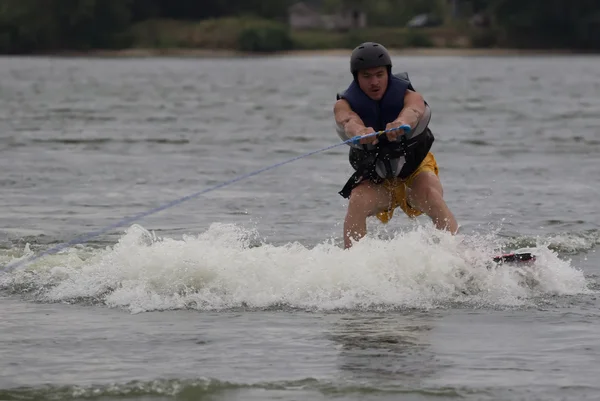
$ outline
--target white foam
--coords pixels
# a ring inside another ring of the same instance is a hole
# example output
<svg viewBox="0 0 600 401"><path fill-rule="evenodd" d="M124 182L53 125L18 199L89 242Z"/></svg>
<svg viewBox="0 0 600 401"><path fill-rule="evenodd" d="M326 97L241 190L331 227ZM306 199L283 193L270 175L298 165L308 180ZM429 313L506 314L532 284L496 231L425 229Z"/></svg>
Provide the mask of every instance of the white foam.
<svg viewBox="0 0 600 401"><path fill-rule="evenodd" d="M253 246L257 241L257 233L234 225L214 224L205 232L196 236L185 236L181 239L157 238L139 225L130 227L115 246L90 253L89 249L72 249L65 253L41 259L32 265L10 274L11 285L26 284L49 288L42 293L45 300L54 301L88 298L96 299L110 306L127 308L133 312L186 308L209 310L243 306L261 308L277 305L316 309L392 307L397 308L429 308L450 303L467 302L485 305L521 305L536 297L548 294L576 294L586 292L587 283L582 272L561 259L546 247L535 248L538 261L532 266L504 266L488 269L496 245L493 238L454 236L440 232L428 225L403 233L398 233L387 241L369 236L345 251L328 240L310 249L299 243L290 243L283 246L264 244Z"/></svg>

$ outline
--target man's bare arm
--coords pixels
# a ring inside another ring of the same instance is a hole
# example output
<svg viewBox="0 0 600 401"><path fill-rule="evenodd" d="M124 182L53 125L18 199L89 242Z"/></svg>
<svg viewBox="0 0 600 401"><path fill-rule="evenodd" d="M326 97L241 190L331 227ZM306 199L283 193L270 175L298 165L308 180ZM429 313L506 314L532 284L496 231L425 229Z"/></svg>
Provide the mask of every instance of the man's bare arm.
<svg viewBox="0 0 600 401"><path fill-rule="evenodd" d="M355 112L353 112L348 102L342 98L334 104L334 114L336 123L349 139L364 132L365 128L364 122L362 120Z"/></svg>
<svg viewBox="0 0 600 401"><path fill-rule="evenodd" d="M425 103L423 97L420 93L411 91L407 91L405 95L404 102L404 107L395 122L400 122L403 124L407 124L414 128L416 127L421 118L425 112Z"/></svg>

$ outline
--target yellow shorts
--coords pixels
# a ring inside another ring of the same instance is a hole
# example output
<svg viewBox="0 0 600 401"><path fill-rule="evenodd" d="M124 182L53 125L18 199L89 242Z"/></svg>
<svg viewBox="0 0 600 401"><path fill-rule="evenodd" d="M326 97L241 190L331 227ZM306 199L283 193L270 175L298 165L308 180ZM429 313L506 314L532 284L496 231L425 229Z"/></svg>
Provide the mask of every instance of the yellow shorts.
<svg viewBox="0 0 600 401"><path fill-rule="evenodd" d="M381 222L385 224L393 217L394 209L400 207L406 215L412 218L421 215L422 212L413 208L408 204L406 196L406 187L411 186L416 176L423 172L432 172L439 176L438 166L433 154L430 151L419 166L407 179L403 180L397 178L387 179L381 184L387 189L392 192L392 198L390 207L387 211L379 213L376 216Z"/></svg>

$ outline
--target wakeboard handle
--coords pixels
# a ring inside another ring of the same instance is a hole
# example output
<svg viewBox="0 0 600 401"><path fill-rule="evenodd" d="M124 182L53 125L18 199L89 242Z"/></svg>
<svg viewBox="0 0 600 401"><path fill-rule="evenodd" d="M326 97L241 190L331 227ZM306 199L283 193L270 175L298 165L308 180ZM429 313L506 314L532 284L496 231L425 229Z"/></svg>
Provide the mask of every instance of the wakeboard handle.
<svg viewBox="0 0 600 401"><path fill-rule="evenodd" d="M402 126L385 130L375 132L365 135L361 136L361 135L354 136L354 137L350 139L350 142L355 145L359 144L361 139L367 138L369 137L382 135L382 134L398 130L403 130L405 134L410 132L413 129L408 125L406 124L402 125Z"/></svg>

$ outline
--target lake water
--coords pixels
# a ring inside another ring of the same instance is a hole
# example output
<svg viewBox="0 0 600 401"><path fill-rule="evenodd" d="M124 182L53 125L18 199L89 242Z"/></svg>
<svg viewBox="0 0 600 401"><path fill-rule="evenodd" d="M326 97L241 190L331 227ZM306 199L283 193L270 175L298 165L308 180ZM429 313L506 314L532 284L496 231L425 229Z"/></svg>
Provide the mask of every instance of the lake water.
<svg viewBox="0 0 600 401"><path fill-rule="evenodd" d="M369 236L347 252L341 248L341 232L347 201L337 194L351 173L345 144L242 179L238 177L338 143L331 113L336 94L350 83L347 56L213 59L168 59L0 58L0 322L0 400L448 400L598 400L600 365L599 257L595 251L600 241L600 72L598 56L526 57L394 57L394 71L406 71L433 109L434 149L447 202L462 228L456 237L436 231L426 216L411 221L398 210L388 225L369 219ZM489 267L492 255L525 247L537 254L535 265ZM12 269L12 264L90 232L102 232L86 241ZM121 224L126 217L167 206L136 221Z"/></svg>

